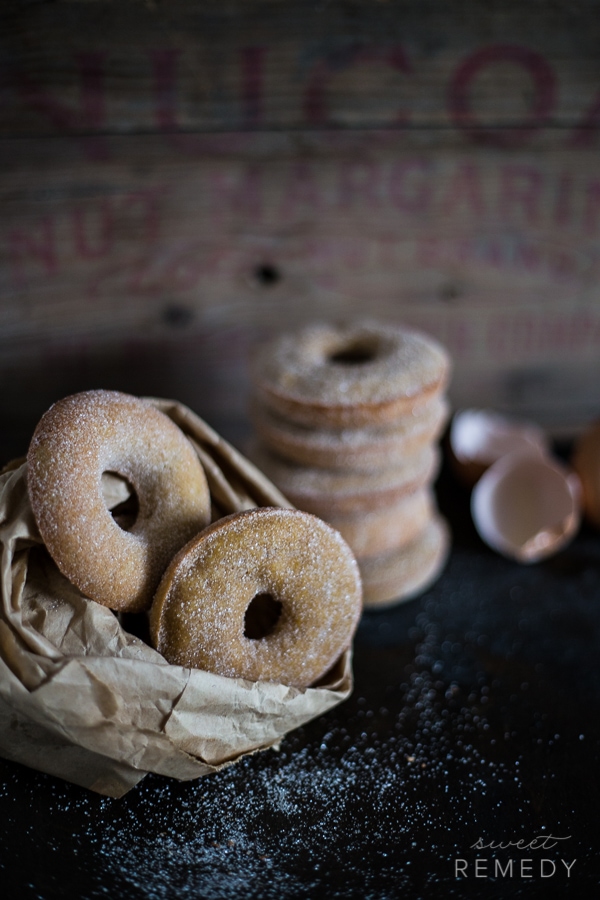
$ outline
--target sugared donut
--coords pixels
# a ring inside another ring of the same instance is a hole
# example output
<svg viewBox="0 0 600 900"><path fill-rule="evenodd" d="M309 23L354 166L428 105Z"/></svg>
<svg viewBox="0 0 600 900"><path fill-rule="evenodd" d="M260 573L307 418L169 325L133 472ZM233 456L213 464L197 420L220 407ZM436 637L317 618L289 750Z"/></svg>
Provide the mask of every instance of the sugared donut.
<svg viewBox="0 0 600 900"><path fill-rule="evenodd" d="M173 555L210 521L210 496L205 475L192 446L179 428L148 402L120 392L97 390L69 396L53 405L40 420L29 447L27 481L31 505L42 539L61 572L87 596L115 610L139 611L149 606L163 572ZM102 473L113 472L127 480L137 496L139 511L129 532L121 529L107 508L102 491Z"/></svg>
<svg viewBox="0 0 600 900"><path fill-rule="evenodd" d="M392 467L401 463L404 458L413 455L438 438L447 420L449 406L443 397L436 395L427 402L420 405L387 427L320 429L309 428L286 420L262 404L254 403L252 411L252 419L257 433L265 444L276 453L288 460L303 465L327 468L362 471Z"/></svg>
<svg viewBox="0 0 600 900"><path fill-rule="evenodd" d="M336 530L340 532L358 558L385 553L402 547L411 541L424 530L432 516L435 506L432 490L426 488L422 488L407 495L392 505L369 511L362 511L344 515L329 513L325 518Z"/></svg>
<svg viewBox="0 0 600 900"><path fill-rule="evenodd" d="M358 560L364 589L364 608L384 607L411 599L426 590L439 576L446 562L450 545L450 533L446 522L441 516L435 515L420 535L398 550Z"/></svg>
<svg viewBox="0 0 600 900"><path fill-rule="evenodd" d="M291 509L263 507L225 517L207 528L176 555L163 576L150 612L150 627L153 644L170 663L206 670L220 675L304 687L317 682L333 665L350 643L361 612L361 586L358 568L351 551L339 533L314 516Z"/></svg>
<svg viewBox="0 0 600 900"><path fill-rule="evenodd" d="M260 400L288 420L316 428L375 426L392 421L443 390L449 374L449 358L445 350L433 339L418 332L385 323L360 322L346 326L312 325L292 334L285 334L269 342L256 352L252 365L252 377Z"/></svg>
<svg viewBox="0 0 600 900"><path fill-rule="evenodd" d="M298 465L287 461L271 453L260 445L254 444L247 449L250 458L296 507L327 519L330 514L350 514L392 505L432 480L437 473L440 457L439 448L429 445L418 453L387 469L364 472L324 469Z"/></svg>

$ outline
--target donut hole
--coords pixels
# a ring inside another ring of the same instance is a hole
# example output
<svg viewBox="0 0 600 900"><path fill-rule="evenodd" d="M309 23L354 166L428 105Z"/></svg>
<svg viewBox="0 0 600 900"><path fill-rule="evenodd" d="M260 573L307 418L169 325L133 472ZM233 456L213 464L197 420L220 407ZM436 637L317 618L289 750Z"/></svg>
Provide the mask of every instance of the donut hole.
<svg viewBox="0 0 600 900"><path fill-rule="evenodd" d="M365 338L360 338L342 345L329 354L328 361L335 365L344 365L349 366L362 365L373 361L378 354L378 347L376 341Z"/></svg>
<svg viewBox="0 0 600 900"><path fill-rule="evenodd" d="M259 640L273 633L282 613L283 604L266 591L254 596L246 610L244 621L244 636L249 639Z"/></svg>
<svg viewBox="0 0 600 900"><path fill-rule="evenodd" d="M101 484L102 488L102 494L108 510L111 514L116 524L124 531L129 531L134 526L139 514L139 500L133 485L121 475L115 472L107 471L102 474Z"/></svg>

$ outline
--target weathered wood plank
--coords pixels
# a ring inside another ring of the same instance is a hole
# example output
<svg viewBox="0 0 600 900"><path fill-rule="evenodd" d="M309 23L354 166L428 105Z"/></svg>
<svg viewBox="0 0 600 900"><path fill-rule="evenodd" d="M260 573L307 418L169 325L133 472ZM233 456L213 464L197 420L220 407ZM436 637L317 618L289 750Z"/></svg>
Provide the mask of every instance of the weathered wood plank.
<svg viewBox="0 0 600 900"><path fill-rule="evenodd" d="M209 130L335 128L455 129L461 141L535 147L543 140L561 146L594 141L600 121L600 24L595 3L506 2L452 6L442 2L377 3L336 0L318 5L308 0L293 2L202 3L173 0L168 3L98 3L8 4L0 14L3 99L0 109L0 134L19 136L70 134L88 135L81 148L92 159L108 152L100 135L145 132L172 134Z"/></svg>
<svg viewBox="0 0 600 900"><path fill-rule="evenodd" d="M33 358L61 371L102 371L110 376L110 368L93 362L138 353L137 377L155 391L155 360L168 361L162 394L172 380L184 400L218 410L233 402L239 415L243 390L232 390L233 400L225 401L233 370L240 378L248 345L256 334L318 318L368 314L409 322L441 337L457 360L453 396L457 403L486 403L535 415L554 427L577 425L600 409L596 388L600 342L599 266L600 182L594 150L527 153L502 150L457 151L451 147L398 149L385 133L363 140L317 137L299 154L297 145L276 136L205 138L202 155L191 159L173 148L166 154L160 136L111 139L111 158L91 164L66 140L43 142L44 166L36 159L40 142L7 140L0 147L4 175L0 182L0 362L8 373ZM209 344L213 370L197 357Z"/></svg>
<svg viewBox="0 0 600 900"><path fill-rule="evenodd" d="M181 397L234 436L243 427L248 347L259 334L318 318L367 314L404 320L436 334L448 345L456 360L453 399L528 413L554 428L570 429L600 412L598 393L600 330L599 274L600 178L596 168L600 119L600 21L595 4L512 0L452 8L438 0L397 4L367 0L223 2L97 2L6 3L0 11L0 340L1 418L24 436L44 407L62 393L97 384Z"/></svg>

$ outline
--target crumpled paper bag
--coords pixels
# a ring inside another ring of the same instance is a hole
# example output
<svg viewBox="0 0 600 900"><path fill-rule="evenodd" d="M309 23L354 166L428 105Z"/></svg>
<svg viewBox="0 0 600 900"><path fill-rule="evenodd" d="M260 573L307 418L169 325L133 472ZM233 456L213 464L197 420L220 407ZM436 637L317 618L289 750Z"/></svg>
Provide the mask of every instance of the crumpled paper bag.
<svg viewBox="0 0 600 900"><path fill-rule="evenodd" d="M211 773L251 752L275 745L288 732L345 700L353 689L349 650L317 687L302 690L274 683L255 683L168 664L162 656L137 637L124 630L114 612L84 597L58 570L43 545L32 514L26 487L26 463L13 463L0 476L1 603L0 608L0 755L114 798L123 795L151 771L186 781ZM190 410L175 401L151 400L188 435L205 469L213 503L214 518L260 505L290 506L286 499L257 469ZM103 475L105 495L110 509L128 495L122 481Z"/></svg>

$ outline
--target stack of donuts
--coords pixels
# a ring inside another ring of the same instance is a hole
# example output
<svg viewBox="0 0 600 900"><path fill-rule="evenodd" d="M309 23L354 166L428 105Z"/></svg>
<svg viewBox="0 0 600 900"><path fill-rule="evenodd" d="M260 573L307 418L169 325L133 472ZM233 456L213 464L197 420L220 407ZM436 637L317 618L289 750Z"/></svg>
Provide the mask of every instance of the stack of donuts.
<svg viewBox="0 0 600 900"><path fill-rule="evenodd" d="M150 634L154 645L170 663L203 669L224 676L276 682L305 688L324 676L350 644L361 610L361 580L352 552L340 534L314 516L289 508L259 507L211 520L211 491L194 442L151 401L118 392L97 389L61 399L44 414L35 431L27 455L27 488L32 511L44 545L60 572L88 598L118 612L149 614ZM124 510L123 497L137 499L137 508Z"/></svg>
<svg viewBox="0 0 600 900"><path fill-rule="evenodd" d="M297 507L323 518L344 536L358 559L363 582L365 606L385 606L416 596L435 580L446 561L450 532L436 508L432 487L439 465L439 450L436 443L447 420L448 406L444 394L450 370L449 356L439 344L422 333L389 324L360 322L342 326L317 324L274 338L258 349L252 364L253 397L251 414L257 438L251 454L255 462Z"/></svg>

